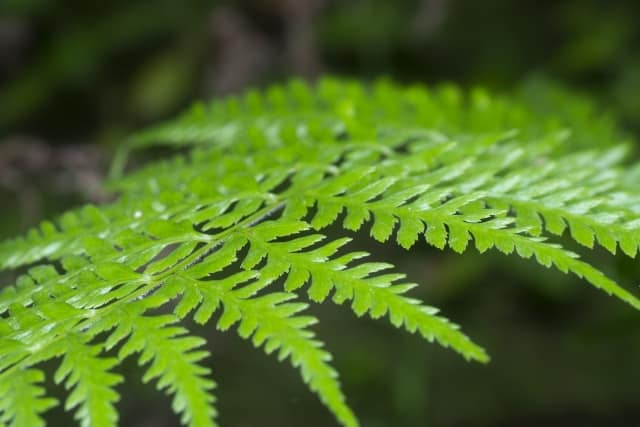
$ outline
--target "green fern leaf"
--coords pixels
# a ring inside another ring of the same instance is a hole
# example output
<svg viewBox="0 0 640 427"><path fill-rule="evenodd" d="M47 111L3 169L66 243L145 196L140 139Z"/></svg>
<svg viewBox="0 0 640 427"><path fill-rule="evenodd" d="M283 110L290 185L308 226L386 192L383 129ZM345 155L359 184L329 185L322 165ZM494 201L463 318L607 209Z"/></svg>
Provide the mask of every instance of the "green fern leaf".
<svg viewBox="0 0 640 427"><path fill-rule="evenodd" d="M162 144L185 148L184 153L153 163L106 183L119 196L110 206L86 206L40 225L26 235L0 244L0 269L30 268L17 281L0 292L0 422L13 427L44 425L43 414L56 403L44 391L40 363L62 358L54 379L70 391L65 406L83 426L115 426L118 419L118 364L137 353L144 383L152 381L172 398L172 408L184 426L216 426L216 408L205 340L192 335L180 322L186 318L226 331L234 327L242 338L298 368L303 380L344 426L357 427L358 421L347 404L328 350L311 329L318 319L304 314L308 302L347 305L357 316L386 317L392 325L454 350L469 360L488 362L488 354L433 308L408 294L416 285L389 265L354 247L353 232L408 249L424 243L461 254L473 246L481 253L494 249L575 275L638 309L638 298L577 255L598 245L634 258L640 249L640 194L637 187L638 166L628 166L628 150L608 121L581 115L555 120L516 101L477 89L466 94L450 84L434 88L400 87L384 80L371 85L325 78L312 87L299 81L197 106L175 120L132 136L124 153ZM590 128L600 139L588 138Z"/></svg>
<svg viewBox="0 0 640 427"><path fill-rule="evenodd" d="M66 389L73 389L65 403L65 410L70 410L77 407L75 417L83 427L109 427L117 425L118 415L114 405L120 397L113 387L122 381L122 377L109 371L118 363L114 358L99 358L98 355L101 351L101 346L87 345L80 336L69 335L65 344L65 356L54 377L56 383L65 382Z"/></svg>
<svg viewBox="0 0 640 427"><path fill-rule="evenodd" d="M56 399L45 397L45 389L40 385L44 380L44 372L34 369L28 369L26 370L17 370L0 374L0 423L9 427L43 427L45 423L41 416L41 414L57 404Z"/></svg>

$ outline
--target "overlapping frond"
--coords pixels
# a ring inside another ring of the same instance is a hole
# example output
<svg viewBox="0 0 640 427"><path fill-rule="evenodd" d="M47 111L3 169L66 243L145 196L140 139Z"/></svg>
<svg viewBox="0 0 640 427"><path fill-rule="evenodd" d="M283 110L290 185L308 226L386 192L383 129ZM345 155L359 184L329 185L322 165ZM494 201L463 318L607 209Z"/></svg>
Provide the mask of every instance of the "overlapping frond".
<svg viewBox="0 0 640 427"><path fill-rule="evenodd" d="M49 397L45 397L45 391L41 384L44 380L44 375L41 371L33 369L17 370L10 373L6 373L0 374L0 423L9 427L24 426L42 427L46 424L40 414L57 404L56 400Z"/></svg>
<svg viewBox="0 0 640 427"><path fill-rule="evenodd" d="M387 82L371 85L327 79L311 86L298 82L198 106L176 120L132 137L128 149L140 149L157 144L189 146L188 153L153 163L107 184L120 196L111 206L83 208L41 225L26 236L0 244L0 267L7 269L31 265L26 274L0 294L0 421L13 427L43 426L41 414L56 403L45 396L39 364L50 359L61 359L55 379L71 390L65 406L74 411L81 425L106 426L117 425L118 364L129 355L138 354L144 381L153 381L173 398L172 408L187 427L216 426L213 387L204 339L192 335L179 321L188 317L204 325L217 315L216 326L223 331L235 325L241 337L291 363L343 426L359 425L345 398L329 353L311 329L317 319L303 313L308 303L301 301L347 303L357 316L388 317L392 325L451 348L469 360L488 361L488 354L433 308L407 294L415 285L387 263L371 260L346 236L322 231L336 224L346 235L362 229L378 242L393 241L405 249L424 243L462 253L473 245L480 253L494 248L579 277L639 309L640 300L578 256L577 251L597 245L635 257L640 247L640 194L637 187L638 167L626 166L627 149L610 125L577 113L564 122L527 108L524 104L478 90L466 95L450 85L434 89L398 87ZM571 126L588 126L591 120L603 147L587 144Z"/></svg>
<svg viewBox="0 0 640 427"><path fill-rule="evenodd" d="M138 307L124 307L110 320L115 328L106 342L107 348L111 348L123 339L127 342L121 347L118 356L121 360L134 353L140 353L139 365L151 364L142 379L145 383L157 378L157 387L173 395L172 409L177 413L182 413L181 420L184 425L207 426L215 426L215 410L211 405L216 401L209 391L215 387L215 383L207 377L211 370L198 363L210 354L198 349L206 343L202 338L186 335L188 330L175 325L179 319L171 315L157 316L144 316L135 311Z"/></svg>
<svg viewBox="0 0 640 427"><path fill-rule="evenodd" d="M98 357L102 347L95 345L88 345L80 336L69 334L64 343L64 356L61 364L54 376L56 383L64 383L66 389L73 389L65 403L65 410L76 409L75 417L83 427L109 427L117 425L118 415L115 405L119 397L113 387L122 381L122 377L110 371L118 362L113 358Z"/></svg>

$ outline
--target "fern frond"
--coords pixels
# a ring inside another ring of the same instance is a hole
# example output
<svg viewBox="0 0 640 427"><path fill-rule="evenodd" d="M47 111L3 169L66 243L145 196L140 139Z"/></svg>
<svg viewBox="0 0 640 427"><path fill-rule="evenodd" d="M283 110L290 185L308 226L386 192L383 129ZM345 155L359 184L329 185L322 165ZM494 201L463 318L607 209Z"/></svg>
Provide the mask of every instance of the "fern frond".
<svg viewBox="0 0 640 427"><path fill-rule="evenodd" d="M65 354L62 362L55 374L54 378L56 383L64 382L66 389L73 389L65 403L65 411L76 409L75 417L83 427L109 427L117 425L118 414L114 404L119 400L119 396L113 387L122 381L122 376L110 372L117 362L114 358L104 358L98 357L103 348L98 345L90 345L85 342L82 337L70 334L67 338L65 344Z"/></svg>
<svg viewBox="0 0 640 427"><path fill-rule="evenodd" d="M343 426L359 425L342 391L328 351L311 329L317 318L303 314L307 302L347 304L357 316L388 317L392 325L454 350L469 360L488 362L488 354L433 308L408 295L415 286L389 264L367 258L369 254L352 248L350 233L361 231L380 242L394 242L406 249L425 243L461 254L473 246L481 253L494 249L570 273L639 309L640 299L579 257L578 252L598 245L634 258L640 249L640 194L637 187L638 166L628 166L628 149L608 121L599 122L588 112L568 113L564 122L507 97L494 97L479 89L466 94L452 86L403 88L384 81L371 85L325 78L313 87L298 81L195 107L178 119L133 136L126 149L141 149L158 144L188 147L187 153L151 164L107 184L120 197L109 206L87 206L40 225L24 237L0 243L0 269L31 265L26 274L0 292L0 421L13 426L42 425L41 414L55 403L44 394L39 363L62 357L55 379L71 389L65 408L74 410L81 425L110 426L117 424L117 365L136 352L145 382L156 380L158 388L173 396L172 408L185 426L215 426L214 383L205 362L204 340L189 333L179 322L188 317L226 331L235 325L241 337L291 363ZM600 140L585 136L590 120ZM24 401L13 396L17 389ZM330 226L340 231L324 232Z"/></svg>
<svg viewBox="0 0 640 427"><path fill-rule="evenodd" d="M307 327L317 322L312 316L300 316L298 313L306 308L306 304L291 302L296 296L290 293L278 292L256 297L255 294L267 284L263 281L256 281L236 289L238 282L253 275L240 274L225 281L203 281L196 278L201 274L195 270L176 276L172 284L185 291L185 295L176 309L179 314L184 315L197 307L193 318L199 323L206 323L220 305L225 309L217 324L218 329L225 331L238 322L238 334L245 339L251 339L254 346L258 347L263 346L265 352L269 354L277 351L279 361L289 357L293 366L299 369L304 380L344 426L358 426L357 420L345 402L345 398L340 388L336 372L328 363L331 359L330 353L323 349L323 345Z"/></svg>
<svg viewBox="0 0 640 427"><path fill-rule="evenodd" d="M287 223L266 221L253 228L250 238L250 250L243 262L243 267L251 268L265 256L269 257L265 269L276 275L286 272L285 290L293 292L309 282L308 293L311 300L321 303L334 291L332 299L337 305L352 300L352 309L358 316L368 313L373 318L379 318L388 314L392 323L397 327L403 326L410 332L418 331L429 340L437 339L441 345L450 346L468 359L487 361L488 358L484 350L472 342L463 334L457 330L457 325L451 324L445 319L436 315L437 309L423 305L420 301L402 295L417 285L412 283L394 283L403 279L405 275L394 273L376 275L394 266L386 263L363 263L354 266L349 264L368 255L366 252L352 252L335 257L336 252L350 240L343 238L314 247L326 237L320 234L313 234L281 242L271 241L283 237L282 230L306 230L309 226L304 223Z"/></svg>
<svg viewBox="0 0 640 427"><path fill-rule="evenodd" d="M0 374L0 424L10 427L41 427L46 424L40 415L57 404L56 400L45 396L45 391L41 384L44 380L44 373L36 369L27 369L25 370L16 370L9 373L4 373Z"/></svg>
<svg viewBox="0 0 640 427"><path fill-rule="evenodd" d="M124 307L113 322L118 325L107 341L107 347L112 347L121 340L126 339L126 343L121 347L118 356L121 360L134 353L141 353L139 360L140 365L151 363L143 378L143 382L148 382L154 379L158 380L157 389L163 389L174 396L172 406L174 412L182 414L181 419L182 424L192 426L216 426L215 419L216 413L212 406L215 400L210 391L215 387L215 383L206 377L211 371L198 363L210 353L197 349L206 343L203 339L186 335L186 329L173 325L179 320L171 315L159 316L142 316L128 307Z"/></svg>

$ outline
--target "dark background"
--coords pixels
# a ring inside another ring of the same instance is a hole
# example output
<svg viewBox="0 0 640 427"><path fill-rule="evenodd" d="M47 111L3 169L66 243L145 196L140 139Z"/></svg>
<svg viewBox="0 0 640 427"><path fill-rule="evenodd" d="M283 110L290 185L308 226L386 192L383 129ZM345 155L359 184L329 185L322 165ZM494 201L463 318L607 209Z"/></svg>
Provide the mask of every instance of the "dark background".
<svg viewBox="0 0 640 427"><path fill-rule="evenodd" d="M229 2L197 0L114 0L107 2L79 0L1 0L0 11L0 237L12 236L74 204L108 200L100 187L114 149L132 130L169 118L192 102L278 81L296 75L311 79L326 73L363 78L389 76L398 81L434 83L448 80L467 87L481 85L500 92L515 92L539 83L572 91L586 107L615 116L621 128L633 141L640 132L640 2L603 0L261 0ZM379 258L394 261L410 278L424 284L415 294L441 309L489 351L494 360L487 366L467 363L455 354L379 322L355 318L345 307L314 306L311 310L323 319L316 329L334 355L347 395L365 427L390 426L631 426L640 424L640 314L577 279L512 257L463 255L419 247L408 256L391 245L376 245L364 239L363 244ZM334 420L302 383L296 371L255 349L232 334L218 334L210 327L196 331L209 337L222 426L333 426ZM134 376L120 389L125 397L121 403L123 426L177 426L177 418L170 413L169 400L136 380L137 367L132 361L124 368ZM640 280L639 262L598 250L588 256L615 279L630 288ZM69 416L53 410L52 425L72 425Z"/></svg>

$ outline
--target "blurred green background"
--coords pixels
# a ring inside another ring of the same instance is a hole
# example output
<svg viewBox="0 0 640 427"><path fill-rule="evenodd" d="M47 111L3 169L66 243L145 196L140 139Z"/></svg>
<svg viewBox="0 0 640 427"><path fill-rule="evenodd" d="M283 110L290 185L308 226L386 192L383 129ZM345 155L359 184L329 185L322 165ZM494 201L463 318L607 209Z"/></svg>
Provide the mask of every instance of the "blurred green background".
<svg viewBox="0 0 640 427"><path fill-rule="evenodd" d="M78 0L1 0L0 5L0 204L0 237L12 236L74 204L109 200L100 187L114 149L130 131L172 116L195 99L206 99L281 80L293 75L311 79L325 73L365 78L387 75L398 81L434 83L448 80L469 87L477 85L531 99L539 109L555 109L554 101L570 97L578 114L614 117L624 134L636 141L640 131L640 1L600 0L255 0L229 2L205 0L113 0L109 2ZM389 426L634 426L640 421L640 367L640 315L578 280L511 257L463 255L421 248L406 254L391 246L375 245L363 236L362 243L379 258L393 261L414 280L424 284L415 294L439 308L488 349L494 360L487 366L466 363L454 354L377 322L353 319L348 309L313 306L324 320L316 329L333 353L350 401L366 427ZM296 371L253 349L236 336L194 327L196 332L211 337L213 357L210 362L218 383L220 422L226 426L334 426L335 421L300 381ZM125 397L121 403L123 427L178 426L169 408L169 399L134 380L120 387ZM592 255L609 275L631 288L640 280L639 262L596 251ZM51 425L72 426L70 417L54 409ZM131 374L137 369L132 361L126 368Z"/></svg>

